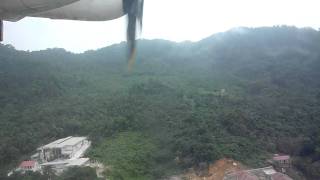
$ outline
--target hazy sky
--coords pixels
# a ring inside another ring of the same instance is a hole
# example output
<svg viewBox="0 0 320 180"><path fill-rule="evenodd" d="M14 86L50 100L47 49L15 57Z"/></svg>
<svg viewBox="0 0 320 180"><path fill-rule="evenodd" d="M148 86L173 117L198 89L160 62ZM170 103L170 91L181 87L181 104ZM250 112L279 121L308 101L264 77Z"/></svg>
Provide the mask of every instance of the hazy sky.
<svg viewBox="0 0 320 180"><path fill-rule="evenodd" d="M279 25L283 24L304 27L308 26L317 29L320 27L320 0L145 0L144 25L141 37L149 39L166 39L174 41L183 41L187 40L196 41L218 32L224 31L234 27L243 26L253 27ZM17 49L28 50L36 50L56 47L60 47L75 52L82 52L86 50L101 48L108 45L120 42L125 40L125 28L126 18L121 18L116 20L104 22L86 22L59 20L53 20L38 18L26 18L16 23L5 22L5 44L13 44Z"/></svg>

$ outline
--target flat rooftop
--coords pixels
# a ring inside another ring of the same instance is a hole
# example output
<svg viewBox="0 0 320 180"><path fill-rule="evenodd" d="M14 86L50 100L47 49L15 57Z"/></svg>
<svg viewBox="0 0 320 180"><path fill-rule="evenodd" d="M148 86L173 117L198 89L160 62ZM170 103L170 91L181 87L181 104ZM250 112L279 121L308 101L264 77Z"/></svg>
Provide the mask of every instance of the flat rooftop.
<svg viewBox="0 0 320 180"><path fill-rule="evenodd" d="M277 161L284 160L289 160L290 158L290 156L288 155L277 155L273 157L273 160Z"/></svg>
<svg viewBox="0 0 320 180"><path fill-rule="evenodd" d="M68 166L81 166L88 162L89 162L89 158L80 158L78 159L72 159L62 160L58 160L54 161L41 164L39 165L44 166L55 166L59 165Z"/></svg>
<svg viewBox="0 0 320 180"><path fill-rule="evenodd" d="M65 146L73 146L77 144L82 141L87 139L87 137L76 137L70 136L65 138L59 139L46 145L42 146L39 148L37 149L46 149L57 148L61 148Z"/></svg>

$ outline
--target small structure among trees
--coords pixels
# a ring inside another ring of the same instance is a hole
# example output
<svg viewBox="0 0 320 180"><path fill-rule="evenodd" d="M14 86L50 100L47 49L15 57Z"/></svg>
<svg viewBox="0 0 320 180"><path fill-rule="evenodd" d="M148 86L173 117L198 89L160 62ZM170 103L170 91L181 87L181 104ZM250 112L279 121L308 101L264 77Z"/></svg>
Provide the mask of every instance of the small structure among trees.
<svg viewBox="0 0 320 180"><path fill-rule="evenodd" d="M291 159L289 155L281 155L275 154L272 159L272 163L275 169L276 169L281 172L285 173L287 168L291 168L292 167L292 163Z"/></svg>
<svg viewBox="0 0 320 180"><path fill-rule="evenodd" d="M40 170L40 168L39 164L35 161L29 160L30 161L25 161L21 162L18 168L18 170L23 172L27 171L31 171L35 172Z"/></svg>

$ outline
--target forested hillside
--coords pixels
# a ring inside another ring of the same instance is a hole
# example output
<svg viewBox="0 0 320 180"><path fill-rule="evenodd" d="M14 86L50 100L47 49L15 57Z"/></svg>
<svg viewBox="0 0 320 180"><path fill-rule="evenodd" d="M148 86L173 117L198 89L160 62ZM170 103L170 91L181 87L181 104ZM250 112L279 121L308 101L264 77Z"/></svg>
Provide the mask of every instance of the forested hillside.
<svg viewBox="0 0 320 180"><path fill-rule="evenodd" d="M271 153L287 153L295 157L293 164L310 179L320 179L320 31L306 28L300 29L293 27L265 27L263 28L236 28L226 32L217 34L198 42L190 42L176 43L163 40L139 40L138 45L137 60L132 72L126 71L126 44L124 43L80 54L73 54L61 49L51 49L34 52L18 51L9 46L0 45L0 179L4 179L9 169L16 166L18 162L30 156L38 146L58 138L77 135L87 135L95 142L89 156L102 162L112 168L108 175L111 179L158 179L203 162L211 162L224 157L232 158L254 167L263 165Z"/></svg>

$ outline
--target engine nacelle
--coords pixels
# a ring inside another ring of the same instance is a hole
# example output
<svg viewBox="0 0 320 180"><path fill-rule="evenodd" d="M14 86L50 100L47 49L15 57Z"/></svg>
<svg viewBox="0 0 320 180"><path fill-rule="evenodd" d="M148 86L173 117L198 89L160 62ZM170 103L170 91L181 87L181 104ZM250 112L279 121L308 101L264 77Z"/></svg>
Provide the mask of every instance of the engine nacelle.
<svg viewBox="0 0 320 180"><path fill-rule="evenodd" d="M62 7L80 0L0 0L0 18L4 20L15 21L16 21L22 18L31 14L49 10L57 8Z"/></svg>

